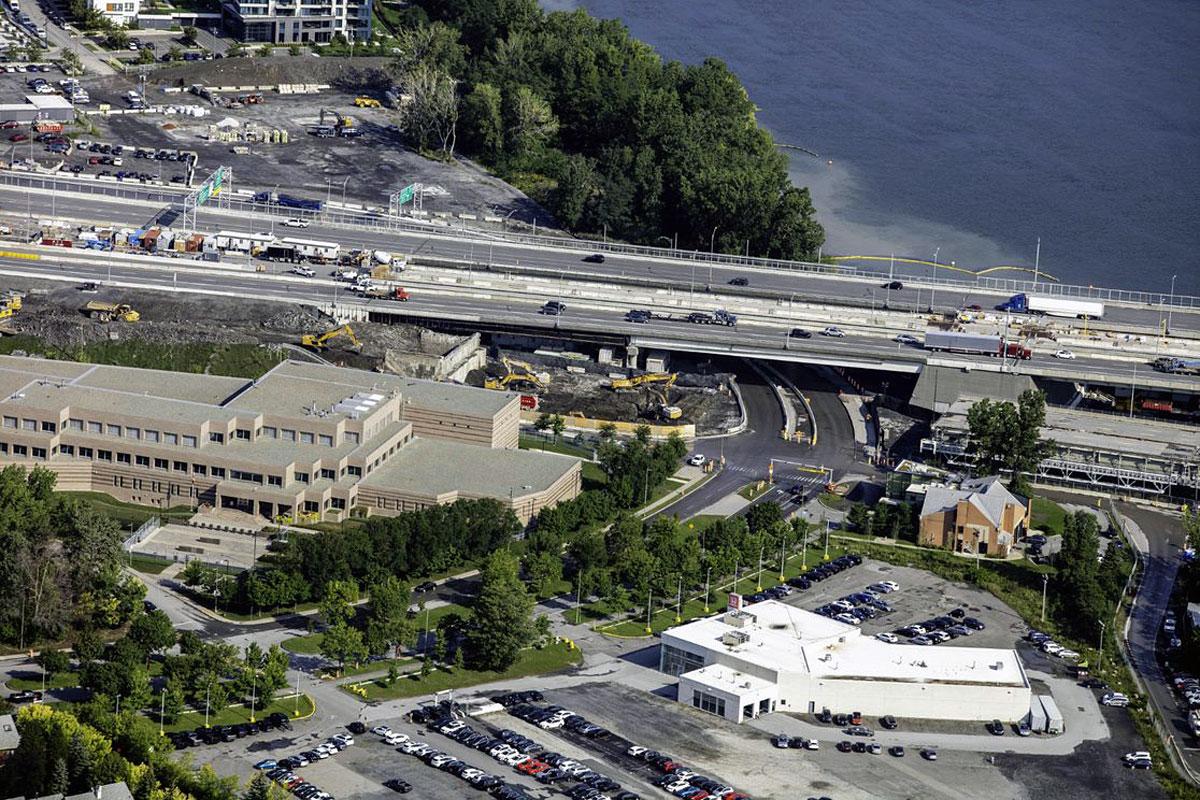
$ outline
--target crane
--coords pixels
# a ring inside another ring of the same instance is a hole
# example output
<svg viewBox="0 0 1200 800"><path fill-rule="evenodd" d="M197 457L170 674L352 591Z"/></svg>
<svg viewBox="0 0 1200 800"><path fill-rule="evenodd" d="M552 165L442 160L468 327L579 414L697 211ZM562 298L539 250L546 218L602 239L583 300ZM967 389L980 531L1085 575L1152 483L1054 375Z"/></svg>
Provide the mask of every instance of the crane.
<svg viewBox="0 0 1200 800"><path fill-rule="evenodd" d="M338 328L333 329L320 334L303 334L301 338L301 345L319 350L326 349L328 341L339 336L344 336L348 338L355 349L361 349L362 345L355 335L350 325L346 324Z"/></svg>

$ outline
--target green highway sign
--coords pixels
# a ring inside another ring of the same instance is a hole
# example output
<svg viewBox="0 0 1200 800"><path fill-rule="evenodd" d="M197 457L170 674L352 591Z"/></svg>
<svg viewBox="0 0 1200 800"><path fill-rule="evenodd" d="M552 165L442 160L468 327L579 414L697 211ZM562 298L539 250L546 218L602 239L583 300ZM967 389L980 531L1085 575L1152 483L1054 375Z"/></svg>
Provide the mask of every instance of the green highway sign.
<svg viewBox="0 0 1200 800"><path fill-rule="evenodd" d="M398 199L398 204L402 205L413 200L415 193L416 184L412 184L405 187L400 191Z"/></svg>

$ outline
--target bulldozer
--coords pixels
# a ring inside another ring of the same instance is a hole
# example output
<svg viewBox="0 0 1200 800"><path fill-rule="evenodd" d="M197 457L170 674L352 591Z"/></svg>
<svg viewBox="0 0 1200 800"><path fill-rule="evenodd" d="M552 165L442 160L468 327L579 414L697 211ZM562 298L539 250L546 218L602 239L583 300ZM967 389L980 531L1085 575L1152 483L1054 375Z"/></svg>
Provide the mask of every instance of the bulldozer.
<svg viewBox="0 0 1200 800"><path fill-rule="evenodd" d="M651 384L662 384L668 389L675 384L678 377L677 373L647 373L627 378L612 379L608 387L614 390L621 390L632 389Z"/></svg>
<svg viewBox="0 0 1200 800"><path fill-rule="evenodd" d="M127 304L119 304L93 300L86 303L82 310L92 319L102 323L106 323L116 320L131 323L140 321L140 313Z"/></svg>
<svg viewBox="0 0 1200 800"><path fill-rule="evenodd" d="M362 345L355 335L350 325L346 324L320 334L302 334L300 345L318 350L328 349L327 342L339 336L346 336L350 341L354 349L360 350Z"/></svg>
<svg viewBox="0 0 1200 800"><path fill-rule="evenodd" d="M537 390L544 390L550 381L548 373L536 373L531 365L526 362L505 358L501 360L507 373L500 377L489 377L485 379L484 388L496 390L507 390L511 384L527 384Z"/></svg>

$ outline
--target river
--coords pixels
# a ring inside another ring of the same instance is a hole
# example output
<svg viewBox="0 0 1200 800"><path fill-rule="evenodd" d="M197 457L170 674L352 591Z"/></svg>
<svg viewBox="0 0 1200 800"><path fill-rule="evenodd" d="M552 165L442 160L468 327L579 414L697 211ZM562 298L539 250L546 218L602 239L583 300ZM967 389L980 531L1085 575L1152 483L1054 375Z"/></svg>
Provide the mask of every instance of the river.
<svg viewBox="0 0 1200 800"><path fill-rule="evenodd" d="M972 268L1002 264L1033 265L1039 237L1041 270L1064 282L1168 292L1174 274L1177 293L1200 295L1200 14L1198 2L1042 2L964 3L947 0L838 0L543 0L548 8L586 7L594 16L619 18L666 57L693 64L710 55L723 59L740 76L777 140L812 150L819 158L792 151L791 168L795 182L810 186L827 232L826 251L847 254L898 254Z"/></svg>

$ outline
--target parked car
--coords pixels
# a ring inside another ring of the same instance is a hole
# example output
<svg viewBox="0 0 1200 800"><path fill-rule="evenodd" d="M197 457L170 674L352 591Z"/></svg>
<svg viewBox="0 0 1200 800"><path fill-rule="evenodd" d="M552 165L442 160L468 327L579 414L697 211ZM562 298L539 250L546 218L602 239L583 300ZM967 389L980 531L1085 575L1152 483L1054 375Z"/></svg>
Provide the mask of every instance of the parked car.
<svg viewBox="0 0 1200 800"><path fill-rule="evenodd" d="M1129 705L1129 698L1122 693L1116 692L1110 692L1101 697L1101 703L1107 706L1114 707L1125 707Z"/></svg>

